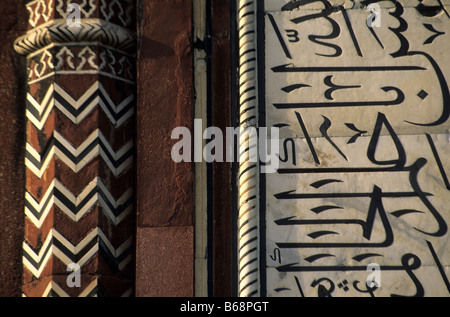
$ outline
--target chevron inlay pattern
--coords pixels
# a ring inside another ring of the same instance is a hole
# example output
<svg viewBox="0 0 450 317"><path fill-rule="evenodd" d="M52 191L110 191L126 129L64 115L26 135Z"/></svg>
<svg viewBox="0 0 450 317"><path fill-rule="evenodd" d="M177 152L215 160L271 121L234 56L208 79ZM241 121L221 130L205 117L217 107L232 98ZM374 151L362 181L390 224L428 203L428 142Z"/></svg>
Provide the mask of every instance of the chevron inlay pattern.
<svg viewBox="0 0 450 317"><path fill-rule="evenodd" d="M133 145L133 141L131 140L115 153L107 140L99 130L96 130L85 140L81 146L76 149L56 131L53 131L53 135L45 152L41 156L28 142L26 145L26 151L25 164L37 177L41 178L48 166L52 158L57 158L62 161L75 172L79 171L94 158L100 155L116 177L132 165Z"/></svg>
<svg viewBox="0 0 450 317"><path fill-rule="evenodd" d="M35 125L38 129L42 129L49 115L55 106L57 108L75 124L79 123L96 107L101 107L111 122L115 127L119 127L134 115L134 95L129 96L116 105L105 90L101 83L96 82L77 100L74 99L57 84L50 85L41 103L37 102L29 92L27 95L27 100L26 113L27 119Z"/></svg>
<svg viewBox="0 0 450 317"><path fill-rule="evenodd" d="M55 205L71 219L76 222L80 220L94 205L100 205L105 215L117 226L132 210L132 202L133 198L132 189L127 190L117 201L108 190L100 178L96 178L85 188L79 196L72 194L62 183L55 179L52 183L40 202L39 202L28 192L26 193L25 212L26 217L31 220L36 227L40 229L52 206Z"/></svg>
<svg viewBox="0 0 450 317"><path fill-rule="evenodd" d="M44 268L52 255L61 260L66 266L72 263L82 266L100 251L113 266L113 270L120 271L130 262L132 255L132 239L131 237L116 249L114 247L102 231L97 228L89 233L79 244L75 246L57 231L52 229L37 254L26 241L23 244L24 256L24 265L35 277L39 278Z"/></svg>
<svg viewBox="0 0 450 317"><path fill-rule="evenodd" d="M105 296L105 292L99 285L98 280L95 279L83 289L83 291L79 293L76 297L94 297ZM41 297L74 297L70 295L60 286L55 281L51 281L42 293ZM122 297L130 297L132 293L132 288L130 288L122 294L118 296ZM23 296L26 297L25 293Z"/></svg>
<svg viewBox="0 0 450 317"><path fill-rule="evenodd" d="M131 81L135 63L133 55L135 35L132 30L134 13L133 1L121 1L91 0L80 3L83 15L80 28L74 33L59 14L67 12L67 5L73 1L53 0L35 0L28 3L30 31L16 41L16 52L27 55L28 70L30 74L26 99L27 137L25 144L26 190L24 205L25 219L25 234L23 244L23 296L30 297L42 296L67 297L132 296L134 224L133 187L135 83ZM79 267L80 284L68 283L72 267ZM119 26L111 21L122 21ZM114 56L121 58L116 63Z"/></svg>

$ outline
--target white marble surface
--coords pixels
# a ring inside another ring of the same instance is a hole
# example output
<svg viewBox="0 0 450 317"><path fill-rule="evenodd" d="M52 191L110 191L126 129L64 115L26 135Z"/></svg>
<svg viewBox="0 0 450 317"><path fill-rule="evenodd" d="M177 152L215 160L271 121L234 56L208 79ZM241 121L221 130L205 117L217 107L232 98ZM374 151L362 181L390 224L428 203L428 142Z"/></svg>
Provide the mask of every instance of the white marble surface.
<svg viewBox="0 0 450 317"><path fill-rule="evenodd" d="M281 138L295 143L295 163L292 154L292 144L287 142L288 159L280 164L279 173L266 175L265 199L267 296L385 296L402 295L449 296L450 262L450 190L446 187L450 172L450 120L431 126L422 125L436 122L442 115L450 81L450 20L444 11L433 17L424 17L417 11L418 0L401 1L403 12L399 18L395 17L395 7L391 1L381 1L381 27L373 29L375 36L366 25L367 10L355 8L353 1L329 1L334 5L346 7L350 27L341 11L295 24L292 19L320 13L324 6L318 2L290 11L279 12L288 1L266 1L265 76L267 126L281 125ZM370 294L364 282L370 273L363 269L372 262L381 265L381 286ZM279 71L289 69L310 68L295 72ZM284 146L281 142L280 155L285 160ZM436 5L432 0L425 0L424 5ZM407 28L398 28L406 20ZM278 37L275 27L280 31L282 41ZM440 273L439 266L445 271L445 277ZM385 105L398 99L395 105ZM348 67L346 71L337 71L343 67Z"/></svg>
<svg viewBox="0 0 450 317"><path fill-rule="evenodd" d="M443 105L443 98L438 77L429 60L422 54L394 58L390 55L400 50L400 40L389 28L396 28L400 22L383 9L381 13L381 28L373 28L385 49L379 45L366 26L366 19L368 12L361 10L350 10L348 14L352 24L362 55L358 55L341 13L337 12L330 15L340 27L340 35L335 39L320 41L339 46L343 55L333 58L318 55L330 55L336 53L333 48L312 42L308 37L318 35L328 35L332 30L332 25L324 18L319 18L296 25L289 20L299 15L292 12L272 13L280 30L294 30L298 32L299 41L291 44L286 36L285 41L293 59L286 58L268 17L266 19L266 94L269 111L278 104L309 103L318 105L326 103L351 103L338 109L324 106L320 108L300 108L305 121L311 126L311 137L320 136L318 128L322 122L322 114L333 122L329 135L341 136L349 134L344 124L350 122L363 129L368 128L367 123L372 122L380 111L384 112L397 132L403 134L414 134L422 132L437 133L445 133L448 129L448 125L424 128L415 126L404 121L422 124L428 124L436 121L441 116ZM434 39L432 44L422 45L433 33L424 27L424 23L429 24L429 18L420 18L415 8L406 8L402 17L408 21L408 29L403 33L408 42L410 52L422 52L431 56L444 74L450 73L450 63L448 63L448 53L450 49L450 31ZM332 71L292 73L273 73L272 68L284 65L288 67L320 67L325 68L346 67L351 70L345 72ZM293 109L283 109L272 112L267 124L284 121L291 123L295 122L295 117L289 116ZM350 71L355 68L374 67L399 67L397 66L416 67L420 69L406 70L368 71ZM434 28L439 31L450 30L450 19L441 14L433 23ZM375 104L384 101L395 101L400 95L394 90L384 91L383 87L394 87L401 91L405 101L395 105L381 106ZM331 87L325 83L328 77L334 85L345 86L360 86L356 88L342 89L331 92L332 101L323 95ZM297 84L309 85L286 94L282 89ZM353 107L349 105L363 101L370 104L363 107ZM421 99L418 95L422 90L428 94L425 99Z"/></svg>

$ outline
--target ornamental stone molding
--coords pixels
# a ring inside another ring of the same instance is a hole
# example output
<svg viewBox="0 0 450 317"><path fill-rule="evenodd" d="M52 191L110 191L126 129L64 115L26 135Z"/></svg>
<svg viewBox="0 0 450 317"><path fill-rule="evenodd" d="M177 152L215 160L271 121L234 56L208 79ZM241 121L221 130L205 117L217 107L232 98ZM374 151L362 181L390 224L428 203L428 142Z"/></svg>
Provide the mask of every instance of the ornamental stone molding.
<svg viewBox="0 0 450 317"><path fill-rule="evenodd" d="M105 296L129 296L133 295L134 255L134 169L135 59L135 37L134 27L135 1L82 0L78 1L36 0L28 3L29 27L27 33L17 39L14 46L17 53L26 56L28 76L26 103L26 146L24 165L26 169L25 220L25 232L23 244L23 296L31 297L52 296L90 297ZM69 4L78 4L80 11L79 27L71 27L67 22Z"/></svg>
<svg viewBox="0 0 450 317"><path fill-rule="evenodd" d="M58 20L47 23L33 29L23 36L17 39L14 46L17 53L23 55L27 55L37 51L51 44L84 43L89 43L113 47L120 50L127 51L133 51L136 39L135 35L128 30L122 27L100 19L82 19L80 23L79 27L72 27L68 25L66 20Z"/></svg>

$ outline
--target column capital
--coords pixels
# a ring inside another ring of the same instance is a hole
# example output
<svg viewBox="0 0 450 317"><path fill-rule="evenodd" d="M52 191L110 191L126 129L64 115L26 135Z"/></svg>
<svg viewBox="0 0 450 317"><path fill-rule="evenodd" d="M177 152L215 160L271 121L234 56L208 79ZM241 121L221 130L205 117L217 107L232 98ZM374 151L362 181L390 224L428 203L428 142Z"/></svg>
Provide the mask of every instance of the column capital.
<svg viewBox="0 0 450 317"><path fill-rule="evenodd" d="M127 29L112 23L96 18L84 19L80 20L79 27L70 27L65 19L53 20L38 27L32 29L15 41L14 48L17 53L23 55L28 55L45 47L51 44L93 44L97 44L109 46L128 52L135 49L136 34Z"/></svg>

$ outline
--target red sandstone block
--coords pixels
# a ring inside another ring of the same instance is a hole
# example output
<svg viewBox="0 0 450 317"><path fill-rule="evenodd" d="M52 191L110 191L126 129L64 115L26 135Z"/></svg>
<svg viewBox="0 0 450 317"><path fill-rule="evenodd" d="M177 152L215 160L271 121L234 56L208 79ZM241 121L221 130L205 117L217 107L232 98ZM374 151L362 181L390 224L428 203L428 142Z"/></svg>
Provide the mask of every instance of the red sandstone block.
<svg viewBox="0 0 450 317"><path fill-rule="evenodd" d="M194 293L194 231L193 227L173 227L169 228L138 228L137 233L136 284L136 297L192 297Z"/></svg>

